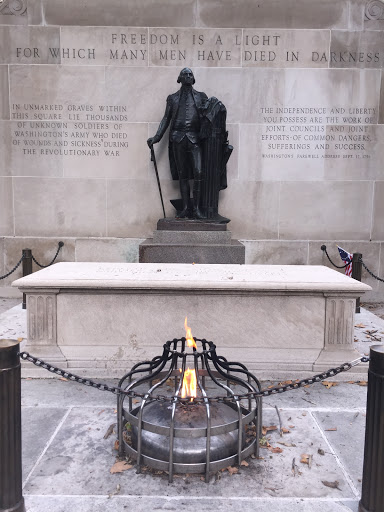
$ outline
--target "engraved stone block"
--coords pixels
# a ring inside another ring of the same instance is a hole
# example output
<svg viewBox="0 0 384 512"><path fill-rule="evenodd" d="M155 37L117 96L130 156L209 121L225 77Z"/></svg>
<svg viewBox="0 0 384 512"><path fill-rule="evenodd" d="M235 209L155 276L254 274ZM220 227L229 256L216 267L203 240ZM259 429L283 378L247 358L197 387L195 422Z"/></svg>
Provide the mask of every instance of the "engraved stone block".
<svg viewBox="0 0 384 512"><path fill-rule="evenodd" d="M140 66L148 67L148 28L113 27L61 27L61 42L62 52L66 52L67 49L75 48L81 58L74 59L70 62L76 65L83 65L90 64L97 65Z"/></svg>
<svg viewBox="0 0 384 512"><path fill-rule="evenodd" d="M330 61L330 67L339 68L382 68L384 63L384 33L379 31L353 31L355 32L333 30L331 33Z"/></svg>
<svg viewBox="0 0 384 512"><path fill-rule="evenodd" d="M14 236L13 208L12 200L13 194L13 187L11 178L1 177L0 180L0 236Z"/></svg>
<svg viewBox="0 0 384 512"><path fill-rule="evenodd" d="M281 186L280 205L279 232L280 238L287 239L308 239L341 238L355 240L369 239L371 226L371 214L373 195L372 182L330 182L313 182L309 183L303 182L282 182ZM350 208L354 204L359 204L359 209Z"/></svg>
<svg viewBox="0 0 384 512"><path fill-rule="evenodd" d="M11 64L15 63L22 64L56 64L60 63L60 29L57 27L35 27L13 26L0 26L0 64Z"/></svg>
<svg viewBox="0 0 384 512"><path fill-rule="evenodd" d="M251 67L304 68L324 68L328 67L330 34L329 30L318 30L314 31L308 30L245 29L243 33L243 44L242 65L245 67Z"/></svg>
<svg viewBox="0 0 384 512"><path fill-rule="evenodd" d="M149 33L150 65L158 66L199 67L237 67L241 65L242 31L238 29L198 29L150 28Z"/></svg>
<svg viewBox="0 0 384 512"><path fill-rule="evenodd" d="M383 223L384 207L384 181L378 181L374 183L374 192L373 213L372 240L383 240L384 236L384 227Z"/></svg>
<svg viewBox="0 0 384 512"><path fill-rule="evenodd" d="M15 197L14 201L16 234L20 236L57 236L57 232L62 236L104 236L106 219L106 184L104 180L81 179L38 178L14 178ZM33 218L34 222L29 221Z"/></svg>
<svg viewBox="0 0 384 512"><path fill-rule="evenodd" d="M151 0L109 0L107 5L104 0L93 0L91 4L74 0L68 0L65 4L59 0L28 0L28 12L31 24L61 25L110 26L135 26L142 27L153 26L157 27L166 26L193 26L195 22L195 0Z"/></svg>
<svg viewBox="0 0 384 512"><path fill-rule="evenodd" d="M9 89L8 70L8 66L0 65L0 119L9 119Z"/></svg>
<svg viewBox="0 0 384 512"><path fill-rule="evenodd" d="M349 4L342 0L325 0L321 2L314 0L272 0L256 3L252 0L208 0L199 0L198 18L197 22L199 26L222 27L246 27L269 28L314 28L319 29L323 28L336 27L341 29L348 28L349 14Z"/></svg>

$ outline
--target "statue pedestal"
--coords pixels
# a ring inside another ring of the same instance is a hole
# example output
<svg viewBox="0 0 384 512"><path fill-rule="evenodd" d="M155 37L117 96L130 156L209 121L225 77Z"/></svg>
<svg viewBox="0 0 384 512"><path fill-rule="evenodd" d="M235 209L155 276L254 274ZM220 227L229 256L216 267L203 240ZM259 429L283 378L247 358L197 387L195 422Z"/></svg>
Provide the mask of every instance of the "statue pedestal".
<svg viewBox="0 0 384 512"><path fill-rule="evenodd" d="M245 247L237 240L231 240L231 232L226 228L228 224L208 221L200 221L185 219L159 219L153 238L146 239L139 247L139 263L188 263L211 264L245 264Z"/></svg>

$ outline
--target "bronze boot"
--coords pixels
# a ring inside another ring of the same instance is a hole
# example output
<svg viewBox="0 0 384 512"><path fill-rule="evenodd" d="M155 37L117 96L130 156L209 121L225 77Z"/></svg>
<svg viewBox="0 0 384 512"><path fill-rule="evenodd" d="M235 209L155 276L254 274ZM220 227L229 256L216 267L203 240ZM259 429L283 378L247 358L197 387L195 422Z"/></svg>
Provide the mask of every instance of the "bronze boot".
<svg viewBox="0 0 384 512"><path fill-rule="evenodd" d="M193 194L193 219L197 219L201 220L206 218L205 217L203 213L200 209L201 190L202 186L202 181L204 180L196 180L194 181Z"/></svg>
<svg viewBox="0 0 384 512"><path fill-rule="evenodd" d="M183 209L182 211L178 213L177 218L184 218L188 217L189 213L188 207L189 203L190 193L189 180L187 179L180 179L180 188L182 199Z"/></svg>

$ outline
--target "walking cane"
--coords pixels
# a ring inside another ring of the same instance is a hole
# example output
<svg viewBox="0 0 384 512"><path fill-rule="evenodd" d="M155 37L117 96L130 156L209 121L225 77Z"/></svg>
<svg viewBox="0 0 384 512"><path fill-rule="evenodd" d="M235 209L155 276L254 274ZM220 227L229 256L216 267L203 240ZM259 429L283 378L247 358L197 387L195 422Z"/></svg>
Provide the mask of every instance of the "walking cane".
<svg viewBox="0 0 384 512"><path fill-rule="evenodd" d="M162 205L163 213L165 219L166 217L164 205L161 187L159 177L156 159L155 156L155 154L153 146L149 149L151 149L151 160L154 164L155 171L157 180L160 197Z"/></svg>

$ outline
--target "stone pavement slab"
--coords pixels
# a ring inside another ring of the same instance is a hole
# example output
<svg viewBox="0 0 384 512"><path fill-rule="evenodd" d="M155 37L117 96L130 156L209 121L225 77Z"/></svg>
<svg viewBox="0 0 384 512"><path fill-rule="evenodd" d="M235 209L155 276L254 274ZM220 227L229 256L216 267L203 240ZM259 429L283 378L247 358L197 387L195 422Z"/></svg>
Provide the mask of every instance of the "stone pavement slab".
<svg viewBox="0 0 384 512"><path fill-rule="evenodd" d="M344 412L315 412L314 415L317 420L327 439L351 477L356 488L361 492L361 480L363 467L364 445L365 427L366 417L365 412ZM360 439L362 443L351 444L352 439Z"/></svg>
<svg viewBox="0 0 384 512"><path fill-rule="evenodd" d="M262 499L238 499L223 499L219 497L208 499L204 498L184 497L150 497L114 496L110 498L106 496L94 497L61 497L43 496L39 497L27 496L25 499L28 512L65 512L69 510L77 512L124 512L133 510L137 512L167 511L184 512L194 512L198 510L206 512L311 512L358 512L358 501L333 501L327 500L315 502L311 500L302 499L298 500Z"/></svg>
<svg viewBox="0 0 384 512"><path fill-rule="evenodd" d="M226 471L213 475L209 486L202 482L200 475L176 478L173 484L168 484L167 475L136 474L135 468L123 473L111 475L109 469L115 463L116 453L113 448L114 436L106 440L102 438L109 426L116 421L116 413L110 408L81 407L83 408L71 408L65 420L24 487L27 494L50 495L111 495L119 484L121 494L137 496L161 495L166 487L167 496L181 496L190 494L204 498L219 496L246 498L253 497L285 497L356 498L356 490L352 488L343 468L330 450L326 441L319 432L320 431L310 412L300 410L281 413L284 424L288 426L292 424L294 428L281 439L276 431L268 436L271 446L282 448L282 453L273 453L266 449L261 449L261 460L249 459L249 466L240 468L238 474L231 475ZM272 410L265 410L263 422L266 425L276 424L276 412ZM301 454L310 454L313 458L312 466L300 463ZM329 489L321 481L339 481L339 489ZM297 476L292 475L292 467L294 458L297 469ZM321 456L316 453L319 448L324 449L325 455ZM295 447L287 447L278 443L284 442Z"/></svg>
<svg viewBox="0 0 384 512"><path fill-rule="evenodd" d="M45 447L66 414L66 410L57 408L27 407L22 407L22 436L23 478L24 483L40 456L43 454Z"/></svg>

